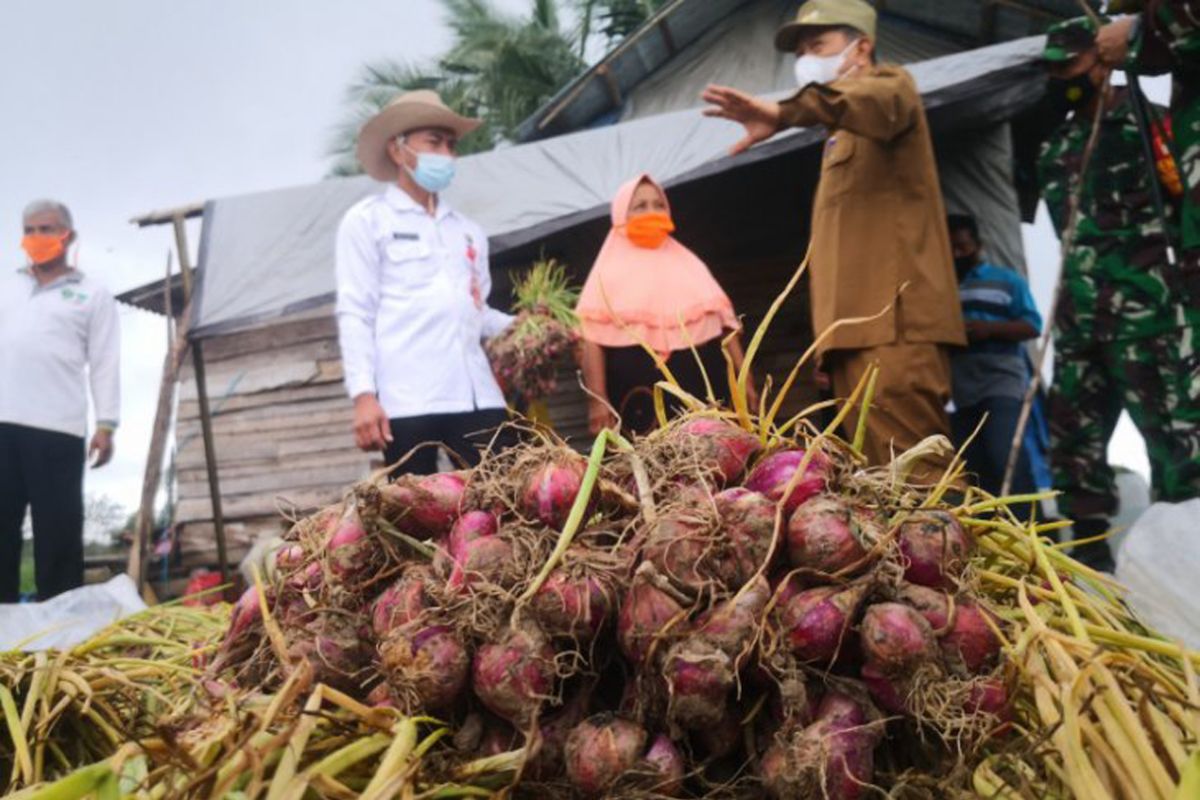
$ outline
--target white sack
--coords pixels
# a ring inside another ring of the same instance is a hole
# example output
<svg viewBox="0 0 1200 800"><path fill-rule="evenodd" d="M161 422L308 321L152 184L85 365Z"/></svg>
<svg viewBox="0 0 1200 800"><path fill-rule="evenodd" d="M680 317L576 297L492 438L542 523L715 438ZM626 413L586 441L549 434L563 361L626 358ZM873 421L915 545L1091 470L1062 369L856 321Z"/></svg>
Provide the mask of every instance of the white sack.
<svg viewBox="0 0 1200 800"><path fill-rule="evenodd" d="M1200 649L1200 593L1197 580L1200 575L1200 498L1179 504L1155 503L1138 519L1122 542L1118 551L1116 579L1129 589L1128 603L1148 625L1167 637L1181 640L1191 648Z"/></svg>
<svg viewBox="0 0 1200 800"><path fill-rule="evenodd" d="M91 585L72 590L44 602L20 604L0 604L0 652L10 651L19 647L25 651L70 648L82 642L120 618L136 613L146 608L133 581L125 574L120 574L103 584Z"/></svg>

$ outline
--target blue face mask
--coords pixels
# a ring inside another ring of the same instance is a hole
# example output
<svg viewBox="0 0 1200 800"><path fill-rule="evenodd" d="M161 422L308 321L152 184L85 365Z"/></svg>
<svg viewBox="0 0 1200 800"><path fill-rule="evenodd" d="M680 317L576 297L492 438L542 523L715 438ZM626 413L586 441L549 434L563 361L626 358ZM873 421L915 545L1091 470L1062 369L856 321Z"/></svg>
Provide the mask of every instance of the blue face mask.
<svg viewBox="0 0 1200 800"><path fill-rule="evenodd" d="M415 169L406 168L417 184L426 191L435 194L442 192L450 186L456 174L456 159L451 156L432 153L415 153L417 157L417 165Z"/></svg>

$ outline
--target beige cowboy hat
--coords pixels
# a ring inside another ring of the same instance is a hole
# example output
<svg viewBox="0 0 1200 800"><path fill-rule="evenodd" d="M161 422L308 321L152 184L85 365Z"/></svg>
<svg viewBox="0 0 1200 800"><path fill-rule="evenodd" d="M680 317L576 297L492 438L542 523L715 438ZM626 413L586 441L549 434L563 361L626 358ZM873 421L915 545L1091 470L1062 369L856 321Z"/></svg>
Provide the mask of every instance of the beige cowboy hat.
<svg viewBox="0 0 1200 800"><path fill-rule="evenodd" d="M360 131L357 147L357 157L367 174L380 181L391 182L397 179L397 167L388 154L387 145L392 138L414 130L429 128L448 129L461 138L479 127L483 121L461 116L447 107L438 94L430 90L418 90L399 95L367 122Z"/></svg>

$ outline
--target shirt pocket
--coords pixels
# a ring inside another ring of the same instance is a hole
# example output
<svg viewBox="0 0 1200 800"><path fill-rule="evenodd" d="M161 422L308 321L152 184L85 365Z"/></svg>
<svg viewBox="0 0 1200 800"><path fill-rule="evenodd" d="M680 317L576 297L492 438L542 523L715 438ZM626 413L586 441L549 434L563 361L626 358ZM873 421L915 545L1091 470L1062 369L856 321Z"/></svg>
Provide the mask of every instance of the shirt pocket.
<svg viewBox="0 0 1200 800"><path fill-rule="evenodd" d="M819 186L819 190L826 202L843 194L851 188L853 179L856 148L855 136L844 132L840 132L827 140L822 158L822 172Z"/></svg>
<svg viewBox="0 0 1200 800"><path fill-rule="evenodd" d="M826 143L823 159L825 168L829 169L846 163L852 158L855 152L854 136L840 133L829 138Z"/></svg>
<svg viewBox="0 0 1200 800"><path fill-rule="evenodd" d="M401 292L422 292L431 290L436 286L439 276L439 270L429 245L419 240L394 240L384 243L384 255L390 286Z"/></svg>

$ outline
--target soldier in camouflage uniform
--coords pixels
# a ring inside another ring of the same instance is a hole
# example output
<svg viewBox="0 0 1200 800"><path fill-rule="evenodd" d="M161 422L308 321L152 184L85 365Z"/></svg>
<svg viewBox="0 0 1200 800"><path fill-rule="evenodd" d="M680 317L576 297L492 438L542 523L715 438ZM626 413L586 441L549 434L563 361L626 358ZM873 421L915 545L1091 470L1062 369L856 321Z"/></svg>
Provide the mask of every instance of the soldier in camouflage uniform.
<svg viewBox="0 0 1200 800"><path fill-rule="evenodd" d="M1171 124L1182 187L1180 232L1175 241L1181 246L1181 265L1171 278L1186 295L1192 307L1200 306L1200 0L1122 0L1110 3L1112 10L1139 12L1134 16L1124 18L1103 27L1097 37L1101 59L1110 66L1145 75L1172 74Z"/></svg>
<svg viewBox="0 0 1200 800"><path fill-rule="evenodd" d="M1159 179L1152 165L1147 165L1141 135L1126 89L1102 90L1110 68L1099 62L1094 40L1095 27L1085 18L1055 25L1049 32L1044 56L1052 76L1049 91L1060 93L1074 111L1043 145L1037 168L1042 192L1060 237L1066 228L1071 193L1082 179L1077 229L1072 248L1066 256L1060 298L1054 314L1055 377L1050 396L1052 467L1063 513L1075 520L1076 540L1103 534L1116 507L1114 477L1106 457L1107 446L1122 407L1128 411L1146 440L1153 471L1152 480L1157 499L1175 502L1200 495L1200 381L1195 344L1197 313L1186 308L1174 284L1169 283L1164 221L1154 206L1151 181ZM1106 541L1076 547L1075 556L1096 568L1111 571L1114 562ZM1098 102L1105 104L1097 145L1082 177L1083 156ZM1179 210L1168 202L1166 223L1174 236Z"/></svg>

